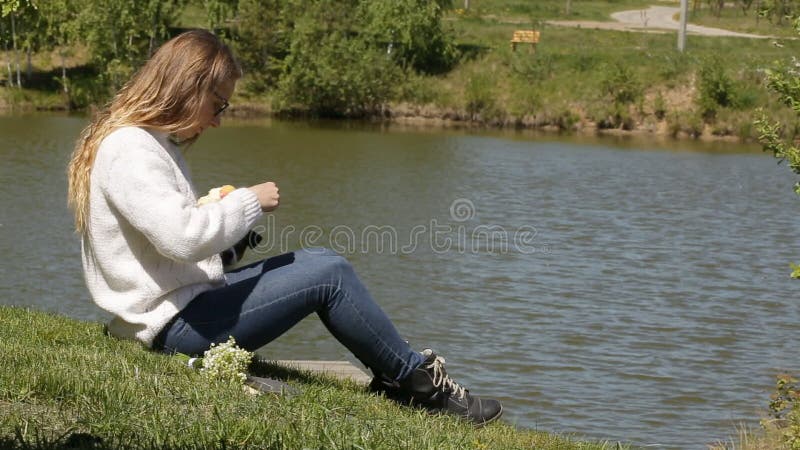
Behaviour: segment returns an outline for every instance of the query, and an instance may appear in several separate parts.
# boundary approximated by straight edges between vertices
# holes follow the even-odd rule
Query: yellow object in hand
[[[198,199],[197,205],[200,206],[206,204],[215,202],[220,200],[228,194],[236,189],[233,185],[225,185],[220,187],[210,189],[208,194]]]

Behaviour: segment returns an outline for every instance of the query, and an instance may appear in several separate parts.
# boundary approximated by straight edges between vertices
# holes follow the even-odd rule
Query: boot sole
[[[482,428],[487,425],[498,420],[502,415],[503,413],[503,408],[501,404],[500,409],[496,415],[485,421],[480,423],[474,423],[473,421],[474,428],[478,429]]]
[[[370,392],[372,393],[381,396],[402,406],[421,409],[426,411],[429,415],[450,415],[450,413],[437,409],[429,409],[423,405],[415,404],[409,401],[409,399],[401,398],[398,396],[392,396],[390,390],[382,390],[384,391],[375,390]],[[478,429],[498,420],[502,415],[504,410],[501,403],[499,412],[489,419],[479,423],[462,416],[459,416],[463,419],[466,420],[472,424],[474,428]]]

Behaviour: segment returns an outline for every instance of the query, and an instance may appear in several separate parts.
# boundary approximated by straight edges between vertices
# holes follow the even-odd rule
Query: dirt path
[[[616,22],[582,21],[547,21],[550,25],[627,31],[650,32],[656,32],[677,31],[680,23],[673,17],[680,12],[680,7],[652,6],[648,9],[632,10],[612,13],[611,17]],[[722,29],[687,24],[687,32],[691,34],[710,36],[727,36],[759,39],[774,38],[770,36],[740,33]]]

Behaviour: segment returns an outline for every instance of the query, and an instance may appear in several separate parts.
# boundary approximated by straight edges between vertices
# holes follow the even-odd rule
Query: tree
[[[796,174],[800,174],[800,149],[793,139],[786,139],[786,125],[769,119],[763,110],[759,110],[754,123],[759,134],[759,139],[764,151],[769,151],[782,162],[786,161],[790,169]],[[800,117],[800,72],[794,64],[790,64],[774,68],[766,71],[767,86],[772,91],[777,94],[781,102],[792,109]],[[794,187],[795,192],[800,196],[800,181]]]
[[[81,0],[77,17],[77,30],[83,41],[89,48],[92,60],[100,72],[103,84],[115,90],[127,79],[134,68],[140,66],[159,41],[168,38],[168,26],[173,23],[176,14],[185,3],[185,0],[141,0],[134,2],[127,0]]]
[[[800,174],[800,148],[796,139],[797,131],[796,121],[792,131],[787,130],[791,125],[772,120],[767,116],[763,109],[759,109],[756,114],[754,125],[759,135],[758,138],[764,151],[770,151],[774,157],[779,159],[779,164],[786,161],[789,168],[796,174]],[[800,64],[795,58],[774,68],[766,70],[766,79],[767,87],[778,96],[780,101],[795,113],[796,119],[800,117]],[[800,278],[800,265],[790,264],[793,270],[791,274],[792,278]],[[800,32],[800,17],[795,16],[793,20],[796,29]],[[796,182],[794,186],[794,192],[800,196],[800,182]],[[800,432],[794,435],[800,443]]]
[[[372,45],[363,34],[357,33],[358,24],[354,20],[357,3],[353,1],[319,0],[311,2],[300,0],[289,0],[284,11],[287,27],[291,32],[291,42],[288,55],[285,60],[278,88],[277,109],[284,111],[303,109],[320,116],[358,116],[378,111],[393,96],[399,80],[399,70],[392,60]]]
[[[796,0],[761,0],[758,9],[759,16],[766,17],[771,22],[781,25],[786,18],[797,16],[798,5]]]
[[[229,20],[235,16],[238,5],[238,0],[203,0],[203,5],[206,12],[208,28],[216,34],[229,37],[229,33],[225,25]]]
[[[725,5],[725,0],[707,0],[709,7],[712,12],[717,18],[721,17],[722,11]]]
[[[21,31],[26,29],[26,24],[33,21],[36,13],[36,7],[28,0],[3,0],[0,4],[0,18],[8,18],[10,23],[11,37],[13,51],[14,55],[16,72],[16,86],[21,88],[22,84],[21,79],[21,73],[19,57],[19,48],[22,44],[21,39],[23,39],[27,47],[30,48],[30,38],[28,34]],[[10,84],[13,85],[13,80],[10,75]]]
[[[11,63],[11,59],[9,56],[8,45],[11,40],[10,25],[6,24],[7,19],[0,15],[0,41],[3,45],[3,50],[6,55],[7,81],[9,85],[13,85],[13,76]],[[8,20],[9,24],[10,24],[10,17]]]
[[[445,31],[442,24],[443,7],[441,3],[424,0],[373,0],[361,2],[359,6],[359,17],[364,33],[369,41],[383,44],[388,54],[403,66],[411,67],[420,73],[435,73],[449,69],[458,57],[452,33]]]
[[[748,12],[753,4],[754,0],[738,0],[739,5],[742,10],[743,15],[747,15]]]
[[[238,4],[236,26],[236,37],[235,44],[236,52],[245,72],[250,74],[250,88],[256,90],[262,90],[276,85],[282,68],[282,61],[288,54],[290,36],[282,18],[283,2],[279,0],[240,0]]]
[[[39,3],[38,7],[40,26],[46,39],[41,47],[57,50],[60,58],[61,74],[60,84],[68,106],[71,107],[69,83],[66,68],[66,59],[71,50],[70,43],[77,40],[76,21],[77,15],[76,2],[72,0],[48,0]]]

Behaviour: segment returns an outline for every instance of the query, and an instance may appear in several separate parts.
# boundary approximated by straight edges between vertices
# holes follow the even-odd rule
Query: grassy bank
[[[411,124],[460,125],[610,133],[633,133],[684,138],[755,140],[756,134],[752,126],[754,111],[763,107],[771,116],[788,124],[796,124],[796,115],[768,92],[763,79],[764,70],[790,58],[790,54],[800,49],[800,42],[787,40],[777,46],[770,41],[736,38],[690,36],[686,54],[675,51],[676,39],[673,34],[646,33],[547,26],[541,22],[515,23],[520,16],[499,17],[473,14],[452,21],[463,53],[461,63],[447,73],[437,76],[410,76],[399,89],[397,99],[389,103],[385,111],[390,120]],[[244,90],[234,99],[234,110],[243,115],[271,114],[269,95],[255,95]],[[522,45],[514,53],[507,42],[514,30],[528,27],[542,29],[542,39],[534,54]],[[790,126],[787,133],[798,132]]]
[[[768,425],[767,428],[751,428],[744,426],[738,428],[736,436],[732,437],[725,441],[718,442],[709,446],[709,450],[729,450],[733,449],[738,450],[792,450],[782,439],[782,430],[774,426]]]
[[[0,448],[258,448],[336,448],[437,449],[460,448],[593,449],[618,448],[616,444],[578,442],[564,437],[520,429],[499,422],[478,431],[455,418],[428,415],[420,411],[397,406],[384,399],[369,395],[359,385],[280,368],[267,363],[255,363],[251,369],[252,373],[286,378],[303,392],[293,398],[279,398],[271,395],[253,396],[238,388],[223,384],[211,385],[175,358],[144,350],[135,343],[103,336],[101,324],[76,321],[65,317],[20,308],[0,307],[0,441]]]
[[[690,36],[685,54],[677,53],[675,35],[554,27],[535,22],[513,23],[512,19],[477,14],[464,16],[453,23],[462,48],[471,50],[460,64],[445,76],[422,78],[407,93],[406,104],[393,104],[394,115],[441,117],[493,125],[539,128],[639,131],[676,136],[754,138],[751,122],[753,110],[762,107],[791,123],[792,113],[768,94],[762,79],[764,70],[780,60],[786,61],[799,48],[796,41],[784,41],[779,48],[768,40]],[[511,51],[508,41],[514,30],[529,27],[541,29],[541,40],[534,55],[522,46],[515,52]]]

